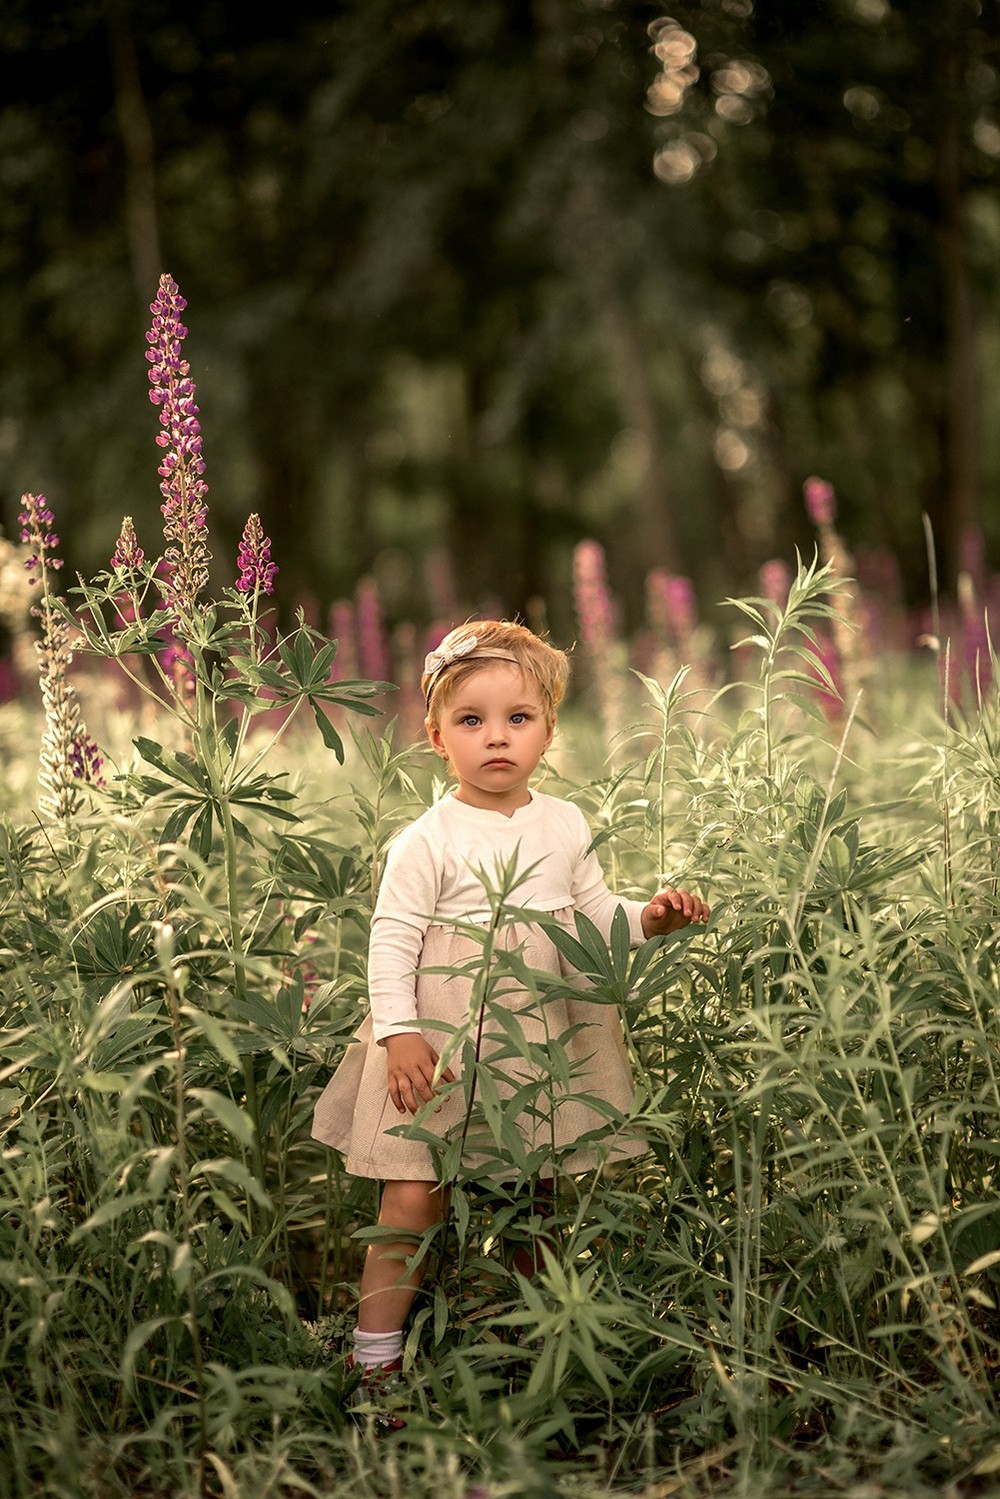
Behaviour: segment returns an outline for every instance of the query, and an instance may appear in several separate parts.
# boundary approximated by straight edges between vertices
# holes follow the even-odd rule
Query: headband
[[[452,645],[439,647],[426,655],[424,663],[424,675],[426,679],[425,700],[428,706],[433,689],[441,675],[447,668],[459,662],[482,660],[501,660],[520,665],[518,658],[509,652],[486,645],[480,646],[477,635],[468,635],[461,638]]]

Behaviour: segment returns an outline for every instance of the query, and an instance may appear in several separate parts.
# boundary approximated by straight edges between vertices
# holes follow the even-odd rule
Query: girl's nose
[[[500,724],[502,725],[490,726],[488,737],[488,741],[490,745],[502,744],[506,742],[506,724]]]

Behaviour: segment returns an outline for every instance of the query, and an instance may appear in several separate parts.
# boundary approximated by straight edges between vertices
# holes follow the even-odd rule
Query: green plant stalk
[[[902,1195],[897,1178],[878,1131],[871,1131],[872,1142],[880,1167],[879,1180],[886,1184],[900,1221],[912,1230],[913,1225],[908,1205]],[[840,1128],[838,1121],[828,1118],[828,1122],[834,1125],[859,1175],[869,1189],[874,1188],[875,1183],[848,1137]],[[850,1060],[838,1041],[837,1046],[838,1057],[845,1063],[844,1072],[858,1108],[864,1116],[866,1102]],[[941,1347],[948,1348],[947,1333],[936,1304],[921,1293],[919,1299],[930,1319]],[[891,1039],[891,1013],[883,1011],[883,1030],[897,1069],[897,1076],[902,1077],[903,1071]],[[968,1397],[971,1392],[952,1358],[948,1362],[957,1394]],[[925,1255],[918,1249],[917,1257],[921,1270],[920,1281],[928,1279],[932,1275]],[[891,1221],[883,1209],[881,1214],[887,1239],[897,1239]],[[795,935],[793,939],[803,971],[808,971],[808,964]],[[908,1108],[908,1119],[913,1139],[919,1139],[916,1122]],[[823,1002],[812,984],[813,999],[818,1006]],[[957,1285],[958,1279],[952,1263],[951,1272]],[[926,1173],[926,1164],[921,1150],[921,1159]]]
[[[219,787],[217,806],[222,815],[224,837],[227,892],[230,920],[230,938],[234,961],[234,989],[237,1000],[244,998],[246,984],[245,957],[238,889],[237,843],[230,799]],[[252,1149],[254,1172],[263,1189],[265,1185],[265,1163],[254,1059],[253,1052],[243,1054],[242,1068],[248,1104],[254,1128]],[[249,1216],[254,1210],[248,1197],[247,1204],[248,1220],[252,1222]]]
[[[496,941],[496,935],[502,920],[502,900],[495,904],[484,938],[482,965],[476,977],[476,987],[470,1012],[476,1008],[476,989],[480,996],[476,1013],[475,1063],[466,1098],[466,1108],[461,1135],[461,1142],[458,1154],[460,1160],[464,1155],[477,1089],[478,1072],[485,1024],[486,1008],[492,980],[492,967]]]
[[[230,795],[220,771],[216,746],[215,701],[208,701],[202,682],[202,671],[196,674],[196,720],[199,726],[194,737],[194,747],[209,778],[216,809],[222,826],[225,870],[235,997],[240,1000],[245,996],[246,984],[245,960],[246,954],[239,899],[237,843]],[[253,1054],[245,1052],[241,1064],[247,1103],[254,1128],[251,1150],[254,1173],[263,1189],[265,1185],[265,1160],[260,1125],[260,1111]],[[248,1196],[246,1209],[252,1233],[255,1207]]]
[[[184,1239],[191,1261],[195,1264],[194,1231],[188,1175],[185,1058],[186,1053],[172,958],[167,951],[163,961],[167,997],[176,1056],[174,1070],[176,1149],[178,1190]],[[207,1495],[207,1477],[206,1456],[208,1448],[207,1421],[207,1401],[204,1374],[201,1331],[198,1314],[194,1274],[189,1274],[187,1282],[188,1320],[192,1342],[198,1419],[197,1475],[199,1495]]]

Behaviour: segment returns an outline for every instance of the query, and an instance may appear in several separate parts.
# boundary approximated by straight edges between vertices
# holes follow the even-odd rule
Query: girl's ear
[[[429,719],[425,721],[425,729],[427,733],[428,739],[433,749],[440,755],[444,755],[445,751],[439,730]]]

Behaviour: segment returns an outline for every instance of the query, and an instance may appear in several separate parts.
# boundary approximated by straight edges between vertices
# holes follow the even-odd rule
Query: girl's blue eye
[[[511,715],[511,722],[517,724],[525,722],[527,715],[523,713],[519,712]]]
[[[465,726],[477,726],[480,720],[477,715],[471,714],[463,716],[460,722]]]

